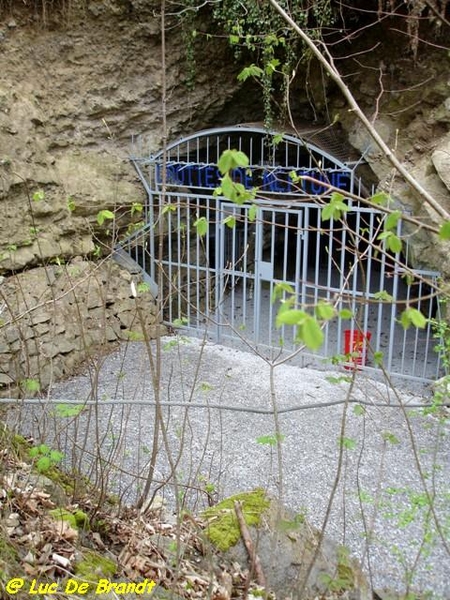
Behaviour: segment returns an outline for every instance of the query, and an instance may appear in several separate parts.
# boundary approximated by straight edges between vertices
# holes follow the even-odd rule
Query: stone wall
[[[34,391],[45,389],[51,382],[72,374],[80,365],[113,348],[115,343],[124,340],[143,340],[145,335],[151,338],[165,329],[157,323],[155,302],[149,291],[132,275],[109,260],[98,264],[75,257],[69,264],[40,267],[3,279],[0,286],[0,395],[5,397],[29,395]],[[132,279],[137,290],[137,298],[133,296],[131,286]]]

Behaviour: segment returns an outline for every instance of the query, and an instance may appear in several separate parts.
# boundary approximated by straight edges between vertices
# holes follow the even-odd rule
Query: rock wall
[[[144,135],[149,153],[162,147],[162,78],[166,76],[168,136],[172,139],[213,122],[237,87],[237,81],[231,69],[226,42],[201,40],[198,45],[198,60],[215,65],[211,70],[198,72],[196,86],[189,87],[190,70],[185,57],[185,43],[178,21],[168,19],[166,70],[163,75],[162,65],[159,2],[111,0],[106,2],[71,0],[69,11],[61,15],[52,8],[47,24],[35,19],[29,3],[11,3],[0,28],[0,273],[40,264],[46,260],[108,251],[112,244],[111,229],[97,224],[97,213],[106,208],[116,213],[114,233],[118,235],[128,227],[132,203],[145,201],[144,191],[129,160],[132,136]],[[35,193],[43,191],[45,200],[34,202]]]
[[[35,268],[4,279],[0,284],[0,395],[6,397],[25,395],[44,389],[53,381],[72,374],[77,367],[109,349],[117,342],[125,340],[143,340],[144,336],[153,337],[165,329],[158,324],[154,299],[145,286],[140,286],[136,278],[111,261],[93,263],[78,257],[67,264]],[[133,280],[138,296],[133,296],[131,285]]]

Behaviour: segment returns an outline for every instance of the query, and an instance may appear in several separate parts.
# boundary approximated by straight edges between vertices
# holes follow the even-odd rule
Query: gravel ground
[[[256,355],[192,339],[166,338],[163,343],[160,391],[167,431],[166,442],[176,466],[178,481],[190,485],[181,499],[196,511],[207,504],[206,486],[220,497],[262,485],[276,494],[279,482],[274,416],[251,411],[272,410],[271,381],[273,377],[282,443],[282,486],[284,503],[296,511],[305,513],[314,525],[321,527],[330,506],[327,534],[347,547],[360,559],[375,588],[386,588],[400,592],[408,588],[438,598],[450,598],[450,553],[450,497],[449,422],[415,408],[422,398],[394,391],[357,373],[352,386],[350,371],[325,372],[285,365],[277,366],[272,372],[266,362]],[[154,397],[147,354],[142,344],[132,342],[90,368],[89,372],[52,388],[52,399],[98,400],[95,407],[86,406],[76,420],[57,407],[22,407],[10,414],[24,431],[29,423],[35,439],[47,440],[64,451],[70,462],[82,467],[93,479],[102,480],[126,502],[133,502],[142,490],[152,447],[154,419]],[[163,482],[171,471],[162,439],[154,479]],[[172,486],[166,486],[157,492],[164,495],[169,505],[173,503]],[[345,443],[339,468],[339,451],[341,438]],[[123,399],[130,404],[110,404]],[[434,498],[430,512],[428,500]],[[292,406],[300,409],[283,412]],[[346,408],[345,398],[352,399]],[[403,408],[391,406],[400,402]]]

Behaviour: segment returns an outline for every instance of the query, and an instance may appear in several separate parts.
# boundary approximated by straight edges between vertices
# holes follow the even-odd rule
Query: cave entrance
[[[423,381],[434,380],[441,373],[431,322],[423,329],[410,328],[405,331],[399,323],[399,316],[407,306],[417,308],[430,320],[435,316],[438,305],[432,299],[438,272],[410,271],[407,265],[407,245],[395,256],[388,252],[379,236],[383,232],[386,214],[357,200],[367,194],[357,172],[358,162],[342,161],[306,139],[287,134],[269,134],[264,128],[237,126],[200,132],[169,145],[165,153],[145,154],[141,139],[135,145],[132,160],[148,194],[144,226],[127,238],[117,249],[117,255],[125,255],[142,270],[154,295],[162,301],[165,322],[222,343],[229,342],[255,347],[269,357],[296,351],[303,364],[321,364],[341,361],[346,366],[379,371],[380,365],[393,376]],[[336,307],[337,316],[324,325],[324,344],[316,353],[300,346],[295,326],[277,327],[276,317],[280,304],[293,297],[298,308],[313,313],[317,305],[324,302]],[[221,179],[216,164],[225,149],[239,149],[249,157],[249,168],[234,171],[234,178],[248,188],[258,188],[255,202],[238,205],[215,193]],[[338,219],[324,219],[323,211],[328,206],[332,192],[339,192],[349,209]],[[396,234],[402,237],[402,222],[398,220]],[[354,341],[362,335],[362,347]]]

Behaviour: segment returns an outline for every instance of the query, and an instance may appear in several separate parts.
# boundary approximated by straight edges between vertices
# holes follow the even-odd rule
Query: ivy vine
[[[258,79],[261,84],[266,127],[271,128],[275,113],[275,106],[282,114],[286,110],[287,88],[299,61],[311,59],[302,47],[297,35],[288,28],[284,20],[273,9],[269,3],[256,0],[250,0],[245,3],[239,0],[224,0],[213,5],[213,18],[225,33],[237,59],[242,60],[248,58],[252,61],[252,65],[241,72],[240,79],[244,80],[250,76]],[[315,38],[321,38],[323,28],[331,25],[335,19],[330,0],[290,0],[283,0],[279,3],[288,11],[299,25],[312,31]],[[274,97],[274,89],[279,89],[281,93],[277,104]]]

